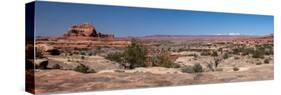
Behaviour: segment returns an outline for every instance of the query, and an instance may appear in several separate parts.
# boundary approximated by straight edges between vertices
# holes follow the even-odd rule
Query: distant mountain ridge
[[[260,37],[262,36],[246,35],[148,35],[150,36],[137,37],[140,39],[154,40],[158,40],[156,39],[161,40],[231,40],[241,38],[251,38]]]

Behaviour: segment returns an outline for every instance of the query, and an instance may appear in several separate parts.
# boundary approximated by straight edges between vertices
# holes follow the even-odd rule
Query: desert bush
[[[215,71],[213,63],[211,63],[207,65],[208,69],[212,71]]]
[[[194,53],[193,54],[189,54],[186,56],[192,56],[196,58],[198,57],[198,55]]]
[[[62,53],[57,49],[53,49],[48,51],[50,54],[51,55],[60,55]]]
[[[85,58],[85,56],[81,56],[81,59],[84,60]]]
[[[226,59],[230,57],[231,56],[227,53],[224,53],[223,58],[224,59]]]
[[[146,56],[147,52],[146,48],[141,45],[140,43],[136,42],[136,40],[132,40],[132,41],[131,45],[128,46],[123,53],[117,52],[108,54],[106,57],[106,59],[117,62],[121,64],[128,63],[128,66],[125,66],[126,69],[133,69],[137,67],[145,67],[146,65],[145,63],[147,58]]]
[[[71,52],[70,51],[69,56],[72,56],[74,54]]]
[[[245,48],[244,50],[243,48],[242,55],[246,56],[245,55],[253,54],[253,52],[255,52],[253,48]]]
[[[84,51],[82,51],[81,50],[80,55],[86,55],[86,52]]]
[[[102,48],[103,47],[99,46],[98,47],[97,46],[95,50],[97,54],[98,54],[102,52]]]
[[[265,55],[273,55],[273,44],[264,44],[263,47],[264,47]]]
[[[132,42],[130,46],[128,46],[128,47],[124,52],[124,59],[130,64],[129,69],[133,69],[137,67],[143,67],[147,66],[145,64],[147,51],[146,48],[145,48],[139,43],[135,41],[137,40],[132,40]]]
[[[265,64],[269,64],[269,59],[265,59],[264,62]]]
[[[48,67],[47,67],[49,63],[48,61],[43,61],[37,65],[35,65],[35,68],[38,69],[48,69]]]
[[[208,56],[212,54],[212,53],[208,51],[204,51],[199,54],[202,56]]]
[[[52,66],[52,69],[61,69],[62,67],[58,64],[56,64]]]
[[[165,55],[160,55],[162,56],[158,56],[159,63],[158,64],[159,66],[169,68],[179,68],[180,66],[179,65],[175,63],[170,60],[169,61],[169,57],[168,59]]]
[[[122,57],[124,57],[122,53],[118,52],[114,52],[116,53],[111,53],[106,56],[106,59],[117,62],[122,62]]]
[[[89,51],[88,56],[90,56],[94,55],[91,51],[90,53]]]
[[[239,71],[240,69],[238,67],[234,67],[233,70],[234,71]]]
[[[201,64],[195,64],[193,67],[194,72],[197,72],[195,73],[199,72],[203,72],[203,68]]]
[[[232,48],[232,54],[240,55],[242,53],[246,51],[248,51],[246,50],[248,49],[243,46],[239,46],[241,45],[238,46],[234,48]]]
[[[203,72],[203,66],[202,68],[201,64],[195,64],[192,66],[186,66],[182,68],[181,69],[182,72],[187,73],[198,73]]]
[[[252,57],[255,58],[264,58],[264,53],[261,51],[257,50],[254,52],[253,53]]]
[[[262,62],[257,62],[256,65],[262,65]]]
[[[75,71],[83,73],[95,73],[97,72],[93,69],[90,69],[90,68],[82,64],[78,65],[74,70]]]
[[[185,48],[179,48],[177,52],[187,51],[186,50]]]
[[[81,53],[78,51],[74,51],[73,54],[75,55],[79,55]]]
[[[252,48],[247,48],[244,46],[240,47],[234,48],[232,50],[232,54],[240,55],[241,54],[245,56],[246,55],[252,54],[254,51],[254,49]]]
[[[96,70],[92,69],[89,69],[87,73],[96,73]]]
[[[242,48],[235,48],[233,49],[232,50],[232,54],[236,54],[236,55],[240,54],[240,53],[242,50]]]
[[[223,48],[219,48],[218,51],[222,53],[223,52]]]
[[[89,68],[82,64],[81,64],[74,69],[74,70],[78,72],[84,73],[88,73],[87,72]]]
[[[149,59],[147,60],[150,60],[153,67],[154,66],[158,66],[158,65],[160,61],[161,60],[157,57],[159,56],[151,56],[153,57],[148,57]]]
[[[215,57],[219,55],[218,54],[217,51],[213,51],[211,55],[211,56]]]
[[[271,48],[272,49],[268,49],[265,51],[265,55],[273,55],[273,49]]]
[[[215,64],[215,68],[217,68],[220,63],[222,60],[223,59],[215,58],[214,60]]]
[[[195,72],[192,66],[186,66],[182,68],[181,71],[185,73],[195,73]]]

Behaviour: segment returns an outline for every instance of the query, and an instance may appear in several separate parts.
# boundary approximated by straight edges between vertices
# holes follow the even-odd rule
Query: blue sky
[[[193,11],[181,10],[174,10],[145,8],[141,8],[113,6],[98,5],[80,4],[65,3],[43,2],[41,1],[36,3],[35,15],[36,25],[36,36],[61,36],[71,25],[83,23],[87,22],[93,24],[98,32],[115,34],[115,36],[120,37],[135,36],[160,35],[229,35],[265,35],[273,33],[273,16],[261,15],[237,14],[224,13],[206,12]]]

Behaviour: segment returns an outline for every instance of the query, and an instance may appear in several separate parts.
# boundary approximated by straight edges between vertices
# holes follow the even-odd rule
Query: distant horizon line
[[[161,34],[154,34],[150,35],[138,36],[116,36],[114,37],[121,38],[130,38],[137,37],[135,38],[146,37],[185,37],[200,36],[226,36],[230,37],[233,36],[231,37],[236,36],[268,36],[274,34],[272,33],[268,34],[240,34],[236,35],[222,34],[197,34],[181,35],[177,35]],[[44,36],[40,35],[35,37],[63,37],[63,35],[58,35],[48,36]]]

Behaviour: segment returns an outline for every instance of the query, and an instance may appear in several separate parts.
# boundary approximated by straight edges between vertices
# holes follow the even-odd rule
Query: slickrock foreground
[[[182,73],[155,74],[148,72],[133,72],[129,73],[125,72],[111,72],[93,73],[87,74],[79,73],[74,71],[66,70],[37,70],[35,74],[36,89],[36,93],[61,93],[65,92],[88,91],[106,90],[115,89],[123,89],[127,88],[127,89],[143,87],[148,87],[171,86],[182,85],[201,84],[212,83],[233,82],[255,80],[269,80],[273,79],[273,64],[267,64],[269,65],[258,66],[250,68],[246,71],[228,72],[210,72],[194,74]]]

